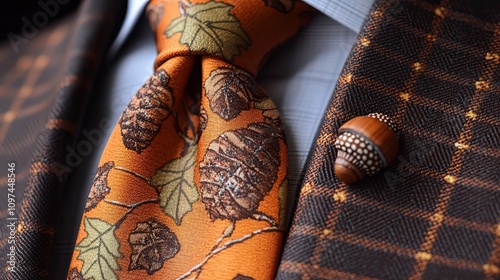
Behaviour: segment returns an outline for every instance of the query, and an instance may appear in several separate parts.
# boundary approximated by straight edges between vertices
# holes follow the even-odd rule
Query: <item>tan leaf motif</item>
[[[163,211],[173,219],[177,225],[180,225],[183,217],[192,210],[192,204],[199,199],[199,194],[194,182],[194,172],[196,160],[197,146],[192,146],[183,157],[175,159],[167,163],[156,171],[151,180],[152,185],[161,188],[160,195],[160,205]]]
[[[159,24],[164,13],[164,7],[163,3],[159,3],[155,5],[149,4],[146,8],[146,13],[152,30],[156,30],[158,25]]]
[[[83,276],[76,268],[72,268],[70,271],[70,272],[67,279],[70,280],[84,280]]]
[[[297,0],[263,0],[266,5],[274,8],[283,13],[287,13],[291,11],[294,7],[295,1]]]
[[[165,261],[175,256],[180,251],[180,244],[175,234],[165,225],[153,218],[151,218],[145,222],[137,223],[136,227],[129,236],[129,241],[132,251],[130,258],[129,270],[138,270],[142,269],[146,270],[149,275],[151,275],[162,268]]]
[[[227,238],[231,236],[234,232],[235,228],[235,223],[230,223],[230,224],[224,231],[222,235],[223,238]]]
[[[83,262],[81,273],[86,280],[92,278],[95,280],[111,280],[118,279],[115,271],[116,271],[121,269],[118,263],[117,259],[123,257],[120,251],[120,244],[114,232],[116,228],[115,226],[97,218],[89,218],[85,217],[84,224],[84,229],[87,236],[76,245],[75,250],[80,251],[77,259]]]
[[[280,115],[273,101],[269,98],[255,104],[254,107],[263,111],[263,115],[267,118],[271,120],[278,120]]]
[[[141,87],[125,110],[120,120],[121,132],[124,144],[128,149],[141,153],[145,149],[150,146],[152,141],[159,131],[162,122],[170,116],[172,107],[174,103],[173,90],[168,85],[171,79],[164,69],[158,71]]]
[[[271,189],[277,178],[277,174],[280,162],[279,155],[279,141],[272,127],[265,123],[258,123],[248,127],[226,132],[211,142],[200,166],[200,185],[202,196],[202,201],[211,218],[216,219],[240,220],[252,216],[255,212],[260,202]]]
[[[182,33],[179,43],[187,45],[190,51],[195,52],[213,55],[220,55],[231,61],[233,57],[240,54],[240,48],[246,49],[250,44],[250,39],[242,28],[238,19],[231,13],[233,6],[229,4],[221,2],[210,1],[206,3],[186,5],[179,1],[179,8],[181,12],[181,16],[173,20],[165,30],[164,34],[169,38],[178,33]]]
[[[230,120],[239,115],[241,111],[250,109],[250,102],[255,99],[260,100],[264,97],[263,92],[257,89],[255,82],[252,76],[248,73],[235,67],[221,67],[211,72],[204,85],[206,92],[206,96],[209,101],[210,107],[214,113],[215,113],[225,120]]]
[[[87,212],[94,208],[110,191],[107,180],[108,175],[111,169],[116,165],[111,161],[104,164],[100,167],[98,167],[97,173],[95,176],[91,190],[85,206],[85,212]]]

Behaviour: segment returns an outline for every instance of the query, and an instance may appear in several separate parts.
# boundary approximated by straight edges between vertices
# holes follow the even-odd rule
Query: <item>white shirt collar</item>
[[[302,0],[326,15],[336,21],[357,33],[359,33],[362,27],[363,23],[369,12],[374,0]],[[115,40],[110,50],[110,57],[113,57],[129,35],[148,1],[146,0],[128,0],[127,13],[123,24],[120,31]]]

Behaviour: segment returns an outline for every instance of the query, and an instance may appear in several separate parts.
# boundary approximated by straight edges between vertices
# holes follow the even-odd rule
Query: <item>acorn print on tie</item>
[[[176,235],[165,225],[152,217],[145,222],[141,222],[137,223],[136,227],[129,237],[129,243],[133,251],[129,268],[129,270],[145,269],[150,276],[155,272],[163,267],[165,261],[175,256],[180,251],[180,245]]]
[[[127,148],[135,151],[140,154],[145,149],[150,146],[152,141],[158,133],[161,123],[169,117],[171,113],[170,109],[173,105],[174,101],[172,90],[168,85],[170,78],[168,74],[163,70],[159,70],[142,86],[136,94],[131,102],[125,110],[120,120],[121,133],[123,137],[124,144]]]
[[[68,275],[76,279],[112,280],[131,279],[274,279],[278,264],[286,225],[288,160],[284,128],[275,105],[254,80],[267,54],[292,36],[307,22],[312,9],[304,3],[292,0],[172,0],[151,0],[146,10],[157,41],[158,55],[154,63],[155,72],[132,99],[112,133],[104,150],[82,219]]]
[[[255,212],[264,196],[269,192],[277,178],[279,163],[279,139],[273,136],[272,128],[264,122],[244,128],[226,132],[211,143],[203,160],[200,164],[200,171],[201,177],[200,182],[203,202],[212,219],[225,219],[233,221],[251,217]]]
[[[241,111],[250,109],[250,102],[254,100],[261,100],[267,96],[257,89],[254,79],[250,74],[235,67],[221,67],[211,72],[210,76],[206,81],[204,86],[206,90],[206,96],[209,101],[212,111],[225,120],[230,120],[239,115]]]

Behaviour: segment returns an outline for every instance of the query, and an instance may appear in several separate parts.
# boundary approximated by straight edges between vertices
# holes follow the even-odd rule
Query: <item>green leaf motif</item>
[[[225,59],[230,60],[235,56],[240,54],[240,47],[246,49],[250,44],[250,39],[242,28],[238,19],[230,13],[233,6],[225,3],[210,1],[210,2],[199,4],[193,4],[187,7],[180,3],[181,17],[174,19],[165,30],[164,34],[169,38],[178,32],[182,33],[180,43],[188,46],[190,51],[197,52],[203,52],[212,55],[222,55]]]
[[[197,146],[193,146],[188,151],[185,156],[172,160],[157,170],[151,179],[151,184],[157,187],[161,187],[160,196],[160,206],[165,213],[174,219],[177,225],[181,224],[182,219],[188,212],[192,211],[192,204],[199,199],[199,194],[194,182],[194,172],[196,160]]]
[[[115,226],[97,218],[85,218],[84,225],[84,229],[87,235],[76,247],[75,249],[81,252],[77,258],[83,262],[82,270],[81,273],[85,279],[106,280],[118,279],[115,271],[120,270],[121,269],[116,258],[122,258],[123,256],[119,250],[120,244],[114,232],[116,228]]]

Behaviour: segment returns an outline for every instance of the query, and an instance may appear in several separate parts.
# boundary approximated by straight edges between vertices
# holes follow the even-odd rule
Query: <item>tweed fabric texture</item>
[[[279,279],[499,279],[500,273],[500,118],[498,86],[500,79],[500,4],[492,1],[404,1],[382,0],[376,2],[340,77],[317,140],[303,184],[297,208],[278,274]],[[348,186],[338,181],[333,172],[333,165],[336,155],[334,144],[339,127],[351,118],[379,111],[390,116],[398,123],[400,130],[400,153],[395,163],[383,173],[355,185]]]
[[[8,223],[15,221],[20,209],[22,196],[26,185],[29,172],[30,163],[35,147],[37,137],[47,120],[50,109],[57,96],[56,86],[52,83],[52,79],[60,79],[62,75],[58,69],[64,56],[51,56],[51,54],[64,53],[68,44],[64,39],[70,29],[71,25],[66,18],[61,23],[51,27],[30,42],[17,54],[12,46],[7,42],[3,44],[0,50],[0,59],[2,63],[0,70],[0,164],[5,168],[0,175],[0,186],[5,198],[0,201],[0,218]],[[10,230],[7,226],[1,226],[0,231],[0,263],[5,266],[12,241],[9,244]],[[11,179],[12,192],[8,191],[9,178],[7,172],[8,164],[15,164],[13,172],[15,181]],[[9,207],[8,198],[14,198],[16,208]]]
[[[91,88],[100,62],[102,62],[107,48],[111,43],[124,14],[126,5],[126,1],[85,1],[81,6],[78,14],[42,32],[27,48],[26,53],[14,60],[7,56],[8,63],[3,69],[11,69],[5,73],[3,87],[9,87],[2,96],[9,100],[3,117],[1,136],[8,136],[6,143],[12,142],[11,147],[5,151],[5,160],[16,162],[31,158],[31,163],[28,168],[21,164],[17,170],[16,193],[25,193],[21,203],[20,194],[17,202],[19,208],[15,241],[16,260],[15,269],[9,269],[10,265],[6,266],[4,271],[9,279],[45,279],[49,277],[49,271],[53,241],[57,227],[58,207],[68,174],[78,167],[68,156],[70,150],[75,148],[75,140]],[[5,252],[12,244],[6,243],[9,233],[2,228],[2,248]],[[8,216],[7,205],[1,203],[3,217]],[[15,142],[21,138],[25,142]],[[8,262],[2,261],[2,267]]]

